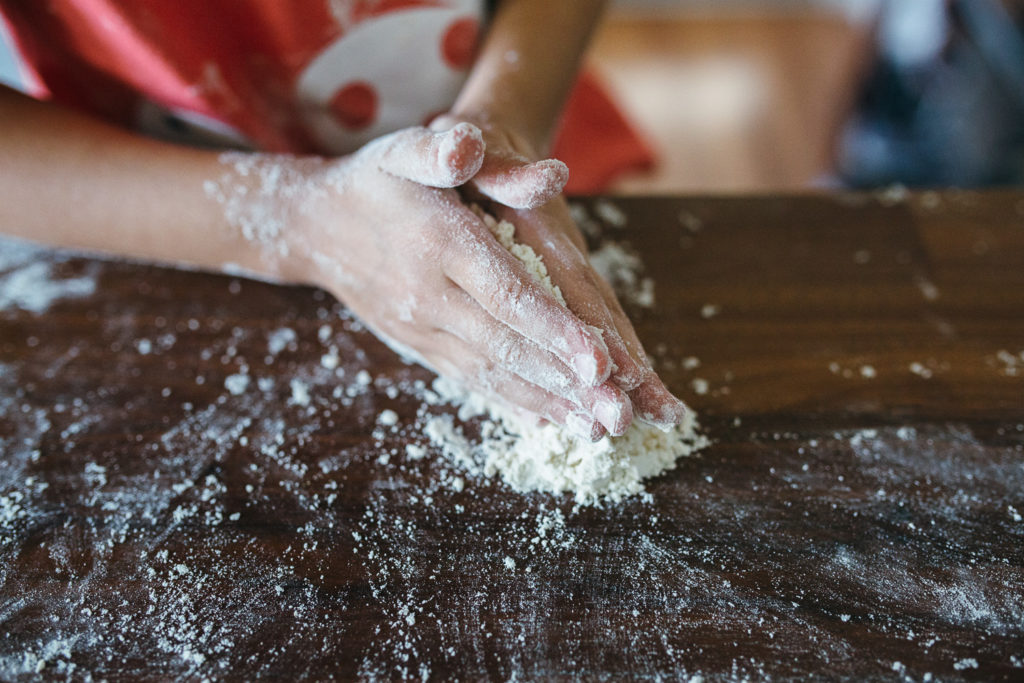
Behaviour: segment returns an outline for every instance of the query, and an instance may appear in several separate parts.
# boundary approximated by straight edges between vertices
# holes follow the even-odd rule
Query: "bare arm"
[[[504,127],[523,137],[542,155],[547,153],[553,131],[568,92],[577,75],[581,58],[601,15],[606,0],[507,0],[500,2],[490,30],[469,79],[452,109],[453,114],[482,119]]]
[[[58,106],[35,101],[0,85],[0,232],[51,244],[216,269],[233,262],[265,277],[279,277],[283,274],[271,271],[251,243],[226,221],[223,209],[204,195],[204,181],[224,173],[215,153],[175,146],[140,137]]]

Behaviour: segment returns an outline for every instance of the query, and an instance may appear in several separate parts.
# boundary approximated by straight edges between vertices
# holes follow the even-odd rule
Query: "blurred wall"
[[[741,12],[760,14],[799,11],[805,11],[809,9],[824,10],[845,15],[852,20],[861,21],[870,18],[886,0],[611,0],[609,6],[612,11],[626,13],[712,13],[716,14]]]

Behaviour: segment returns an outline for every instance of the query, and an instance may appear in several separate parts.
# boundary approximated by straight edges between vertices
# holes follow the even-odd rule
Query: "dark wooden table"
[[[603,235],[638,249],[656,286],[656,306],[630,312],[669,385],[697,410],[713,445],[648,486],[653,499],[576,510],[568,498],[515,494],[499,483],[468,477],[434,450],[424,459],[407,458],[404,445],[427,443],[419,428],[423,408],[416,394],[431,374],[403,364],[324,293],[209,275],[3,248],[0,257],[0,678],[184,678],[651,679],[833,678],[1022,680],[1024,670],[1024,192],[901,194],[614,200],[629,218],[625,227],[603,226]],[[394,428],[375,422],[386,407],[400,416]]]

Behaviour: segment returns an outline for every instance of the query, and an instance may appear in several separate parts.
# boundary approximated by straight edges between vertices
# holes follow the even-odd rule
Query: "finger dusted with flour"
[[[484,222],[467,209],[464,217],[464,241],[455,245],[456,256],[447,260],[446,274],[496,319],[554,354],[577,372],[583,381],[593,385],[602,383],[610,373],[611,361],[604,342],[566,307],[557,290],[546,288],[542,282],[531,275],[525,262],[495,240]]]
[[[542,206],[561,194],[569,178],[569,170],[566,164],[556,159],[542,158],[524,138],[503,127],[494,125],[484,120],[460,118],[449,114],[437,118],[431,124],[431,130],[442,131],[469,123],[481,132],[485,148],[481,166],[469,182],[472,188],[482,196],[512,208],[527,209]]]
[[[462,302],[454,302],[451,313],[453,320],[445,329],[461,339],[484,340],[485,362],[508,370],[520,378],[575,406],[575,411],[594,416],[613,434],[621,434],[628,426],[633,415],[628,398],[620,389],[606,382],[597,385],[581,382],[579,375],[549,351],[539,346],[487,314],[480,315],[476,304],[465,294]],[[555,419],[560,425],[565,419]],[[542,410],[538,413],[548,416]]]
[[[364,148],[364,153],[371,158],[375,158],[380,169],[398,177],[431,187],[442,188],[453,188],[464,184],[477,174],[483,164],[485,147],[480,129],[470,123],[458,123],[449,129],[435,132],[425,128],[408,128],[380,138]]]
[[[643,347],[612,288],[590,264],[582,237],[573,223],[564,200],[559,199],[533,211],[518,211],[500,207],[498,213],[504,223],[516,221],[515,231],[523,243],[534,245],[546,264],[551,278],[559,283],[560,291],[568,305],[583,321],[598,330],[606,344],[615,367],[611,375],[611,381],[629,394],[633,407],[634,416],[663,428],[680,423],[687,409],[665,386],[650,365]]]
[[[512,372],[485,361],[475,374],[467,375],[444,358],[439,358],[436,363],[443,375],[474,391],[488,405],[499,406],[503,413],[515,415],[518,423],[531,428],[539,428],[545,420],[552,424],[562,425],[580,439],[595,441],[605,436],[608,432],[601,423],[595,419],[590,411],[583,409],[574,402],[552,393]],[[472,353],[472,347],[456,338],[451,341],[451,347],[464,353]]]

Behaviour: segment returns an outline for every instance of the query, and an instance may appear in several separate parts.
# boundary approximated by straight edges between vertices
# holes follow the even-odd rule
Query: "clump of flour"
[[[654,288],[653,279],[639,276],[642,265],[639,255],[619,243],[609,240],[590,254],[589,258],[592,266],[628,303],[645,308],[652,308],[654,304]]]
[[[466,390],[447,378],[439,378],[432,387],[443,401],[459,406],[459,419],[484,418],[481,428],[482,442],[475,447],[442,416],[428,418],[426,433],[433,443],[464,467],[487,476],[500,475],[505,483],[518,492],[572,493],[579,504],[595,504],[605,499],[615,502],[644,491],[643,480],[673,469],[678,458],[689,455],[707,446],[709,441],[698,432],[698,425],[692,412],[688,412],[681,424],[666,431],[637,421],[620,437],[606,436],[596,442],[575,436],[572,432],[552,424],[541,426],[525,421],[501,405],[478,393]]]
[[[60,266],[71,258],[71,252],[56,252],[16,239],[2,238],[0,242],[0,309],[16,308],[36,314],[45,313],[53,303],[63,299],[80,298],[92,295],[96,288],[96,277],[99,267],[94,263],[87,263],[82,274],[74,277],[61,275]]]
[[[566,302],[560,288],[552,282],[541,257],[530,246],[514,241],[515,229],[513,225],[507,221],[498,221],[492,216],[484,212],[474,205],[474,210],[484,221],[491,232],[502,245],[525,266],[528,273],[538,281],[565,307]]]
[[[443,377],[434,382],[434,391],[440,400],[458,406],[460,419],[483,418],[480,444],[474,447],[446,416],[428,418],[425,432],[434,444],[465,468],[490,476],[497,474],[512,488],[521,492],[572,493],[579,504],[596,504],[604,500],[617,501],[644,491],[643,480],[673,468],[677,458],[692,454],[710,443],[699,431],[693,412],[688,412],[682,423],[666,431],[635,420],[624,435],[617,437],[606,436],[595,442],[575,436],[572,432],[552,424],[540,426],[524,420],[501,404]],[[514,227],[506,221],[499,221],[482,212],[478,212],[497,239],[524,264],[528,272],[564,303],[561,293],[551,280],[540,256],[531,247],[514,241]]]

